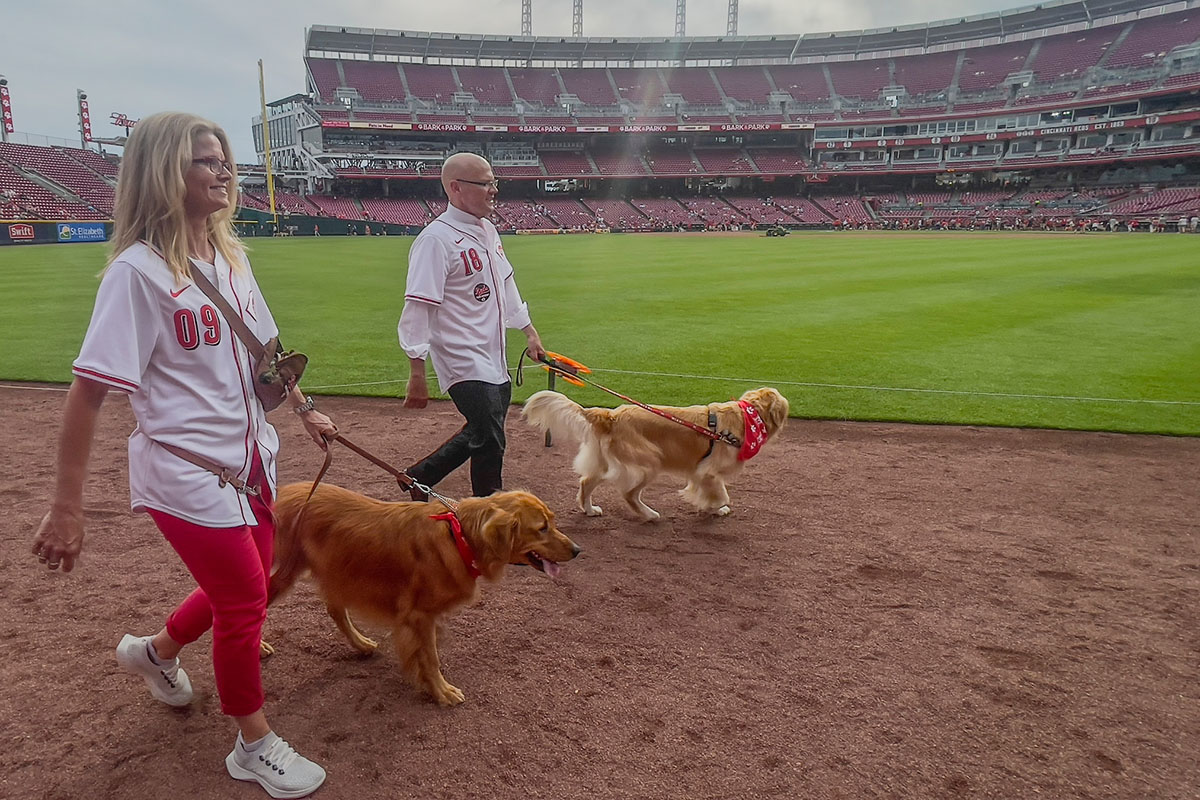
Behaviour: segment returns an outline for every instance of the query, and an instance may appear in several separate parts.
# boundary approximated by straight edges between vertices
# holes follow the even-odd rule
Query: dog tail
[[[581,442],[585,441],[593,435],[597,426],[603,427],[603,423],[610,412],[606,409],[584,408],[564,395],[554,391],[544,390],[534,394],[526,401],[522,413],[523,418],[530,424],[558,438]]]
[[[297,532],[309,488],[307,485],[297,483],[281,487],[274,511],[275,516],[274,565],[269,581],[268,594],[268,607],[288,591],[307,566]]]

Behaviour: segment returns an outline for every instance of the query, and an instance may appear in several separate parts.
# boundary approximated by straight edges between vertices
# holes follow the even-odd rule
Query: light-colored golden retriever
[[[629,506],[645,521],[655,521],[661,516],[641,499],[642,492],[660,473],[684,476],[688,482],[682,493],[687,501],[701,511],[723,516],[731,512],[726,482],[741,471],[744,462],[738,459],[738,448],[723,442],[716,442],[683,425],[631,404],[612,409],[582,407],[562,394],[541,390],[530,397],[521,413],[528,422],[556,437],[580,442],[580,448],[574,460],[575,471],[580,475],[578,501],[580,509],[590,516],[601,515],[602,509],[591,502],[594,489],[604,481],[616,484]],[[675,416],[708,429],[710,412],[716,414],[717,432],[728,432],[742,442],[745,436],[744,413],[736,400],[681,408],[657,406]],[[762,419],[768,441],[785,425],[789,408],[788,400],[776,389],[764,387],[746,392],[741,399],[754,406]]]
[[[447,522],[431,518],[448,510],[441,503],[383,502],[334,485],[321,484],[306,504],[310,486],[296,482],[280,489],[276,504],[275,570],[271,577],[269,595],[273,603],[305,572],[310,572],[336,625],[358,651],[371,654],[378,645],[355,629],[349,611],[391,626],[398,659],[408,679],[445,707],[461,703],[465,695],[441,674],[435,631],[440,617],[476,599],[479,590]],[[559,563],[573,559],[581,549],[555,526],[555,515],[539,498],[525,491],[510,491],[459,501],[457,514],[476,567],[483,579],[498,581],[507,564],[529,564],[554,578],[559,574]]]

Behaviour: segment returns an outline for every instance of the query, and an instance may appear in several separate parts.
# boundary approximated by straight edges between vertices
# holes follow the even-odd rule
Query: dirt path
[[[341,639],[310,587],[302,586],[271,612],[265,633],[280,651],[263,667],[271,718],[284,736],[327,767],[330,779],[316,798],[463,800],[839,798],[1195,798],[1200,784],[1200,627],[1196,623],[1200,584],[1200,439],[944,427],[793,421],[732,487],[734,515],[722,520],[699,518],[663,483],[647,493],[666,519],[655,527],[636,523],[609,492],[599,495],[607,516],[588,519],[574,510],[570,449],[549,448],[513,414],[506,483],[534,490],[559,512],[561,527],[585,548],[557,582],[518,567],[444,627],[441,650],[446,676],[468,695],[461,707],[443,711],[403,684],[387,644],[373,657],[361,658]],[[111,650],[124,632],[152,632],[192,584],[147,517],[129,514],[124,441],[133,424],[127,401],[114,395],[105,406],[86,498],[89,532],[82,567],[68,576],[41,570],[27,548],[49,497],[62,392],[4,388],[10,434],[0,490],[8,520],[0,554],[4,650],[0,677],[0,798],[254,800],[267,795],[227,777],[222,762],[234,736],[213,692],[208,636],[184,653],[198,696],[184,711],[159,705],[115,666]],[[331,397],[322,404],[351,438],[400,465],[431,448],[460,424],[449,404],[408,412],[396,401]],[[386,499],[401,499],[393,480],[367,462],[342,450],[326,480]],[[287,414],[275,414],[284,442],[283,481],[311,480],[322,458]],[[467,488],[461,471],[442,484],[454,496]]]

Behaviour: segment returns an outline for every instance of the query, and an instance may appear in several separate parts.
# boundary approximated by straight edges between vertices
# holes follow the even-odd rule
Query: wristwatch
[[[305,395],[305,401],[293,409],[294,413],[301,415],[315,409],[315,399],[311,396]]]

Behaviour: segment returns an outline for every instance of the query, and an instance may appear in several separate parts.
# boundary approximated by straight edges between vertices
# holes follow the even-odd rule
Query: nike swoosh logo
[[[465,237],[458,239],[455,243],[456,245],[462,243],[465,239]]]
[[[177,291],[171,290],[170,294],[172,298],[176,298],[180,296],[183,292],[190,288],[192,284],[190,284],[182,288]]]

